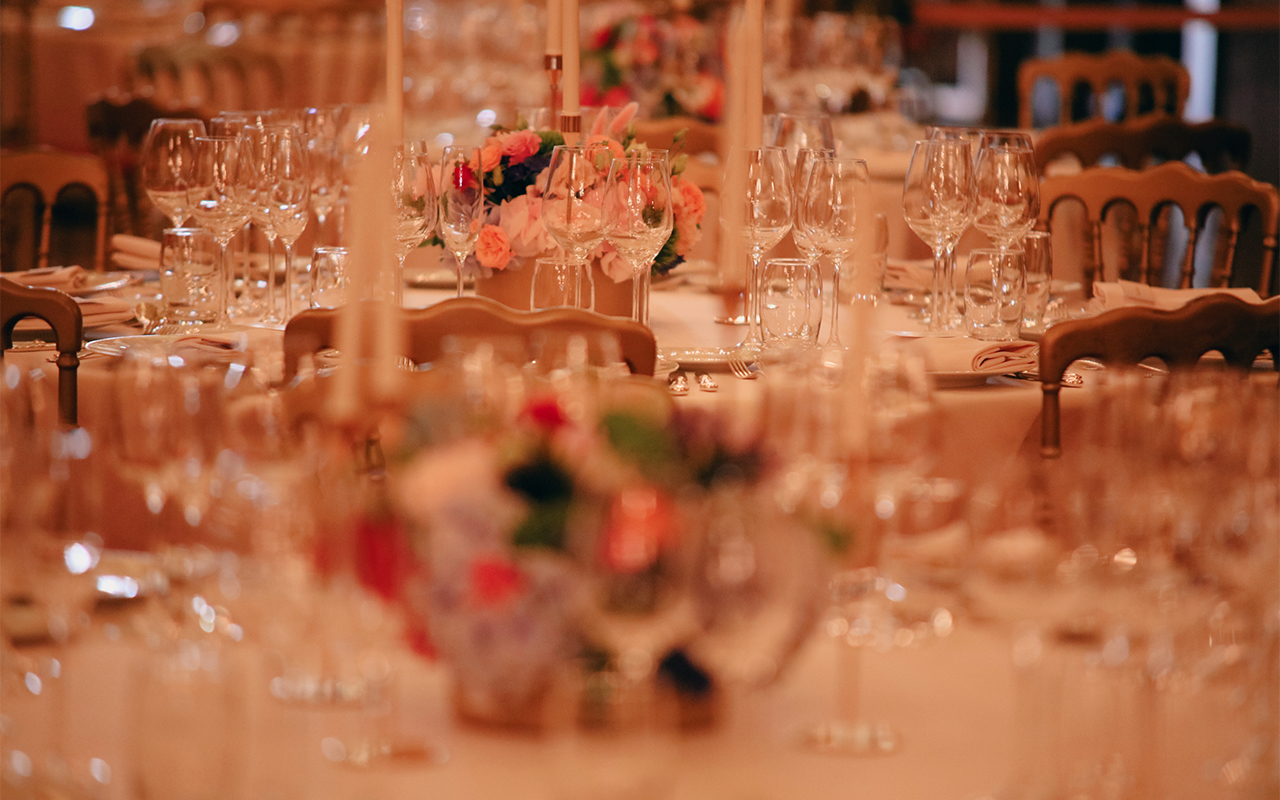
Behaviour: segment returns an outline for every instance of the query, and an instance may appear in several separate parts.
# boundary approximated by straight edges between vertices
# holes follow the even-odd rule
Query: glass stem
[[[293,243],[285,241],[284,283],[283,287],[284,297],[284,320],[285,324],[293,317],[294,297],[295,268],[293,260]]]
[[[454,255],[457,262],[457,297],[461,298],[464,294],[463,264],[466,257],[466,253],[454,252]]]
[[[757,343],[762,342],[760,311],[760,289],[763,252],[757,248],[752,248],[751,261],[746,290],[745,307],[748,329],[747,341]]]
[[[229,243],[219,239],[219,254],[221,262],[219,271],[221,279],[220,284],[219,310],[216,326],[223,329],[227,324],[229,319],[228,308],[232,294],[230,287],[232,276],[231,259],[228,247]]]
[[[841,303],[840,289],[841,259],[837,257],[832,259],[832,309],[830,319],[830,327],[827,346],[832,347],[841,347],[839,332],[839,311]]]
[[[637,322],[648,327],[649,323],[649,294],[651,275],[651,267],[647,264],[633,269],[632,319]]]
[[[947,272],[945,249],[943,243],[939,242],[934,248],[934,261],[933,280],[929,305],[929,314],[928,331],[933,332],[941,332],[948,330],[945,306],[946,302],[945,295],[947,291],[946,286],[951,279]]]
[[[276,272],[276,263],[274,247],[275,236],[268,236],[268,268],[266,286],[266,312],[264,319],[269,322],[278,321],[276,302],[276,290],[275,286]]]
[[[954,277],[956,265],[956,247],[958,243],[958,237],[952,237],[947,240],[944,251],[942,298],[942,308],[944,324],[944,330],[954,330],[957,313],[957,302]]]
[[[399,308],[403,307],[404,303],[404,265],[408,254],[400,254],[398,257],[398,264],[396,272],[393,278],[392,295],[392,302],[394,307]]]

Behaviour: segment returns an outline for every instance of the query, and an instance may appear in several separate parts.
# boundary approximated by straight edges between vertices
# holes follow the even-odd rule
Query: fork
[[[759,368],[757,364],[746,362],[735,352],[730,354],[728,362],[731,372],[735,377],[745,380],[751,380],[757,378],[759,374]]]

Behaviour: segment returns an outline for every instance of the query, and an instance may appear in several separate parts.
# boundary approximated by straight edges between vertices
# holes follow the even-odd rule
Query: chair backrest
[[[1206,172],[1215,173],[1233,169],[1242,170],[1247,167],[1251,149],[1251,134],[1246,127],[1220,120],[1191,123],[1169,114],[1155,114],[1122,121],[1092,120],[1048,128],[1040,132],[1035,144],[1035,156],[1039,173],[1044,174],[1048,165],[1067,155],[1075,155],[1082,167],[1096,166],[1105,156],[1114,156],[1121,166],[1136,170],[1160,162],[1184,160],[1193,153],[1198,156]]]
[[[33,151],[7,151],[0,154],[0,198],[19,185],[28,186],[40,195],[43,211],[40,227],[37,267],[48,267],[53,207],[62,191],[71,185],[80,185],[89,189],[94,195],[96,221],[94,269],[104,269],[107,232],[107,212],[110,195],[110,182],[107,168],[100,156],[37,150]]]
[[[77,397],[77,372],[79,361],[78,354],[83,344],[83,327],[82,312],[73,298],[62,292],[49,288],[28,287],[0,277],[0,359],[12,346],[12,335],[15,327],[22,318],[31,317],[42,319],[50,325],[55,334],[58,352],[59,381],[58,386],[60,419],[67,425],[76,426],[78,418]]]
[[[560,308],[529,312],[517,311],[484,298],[453,298],[427,308],[404,310],[407,333],[407,356],[417,363],[433,362],[443,356],[445,339],[451,336],[517,338],[528,342],[538,335],[561,341],[575,334],[587,335],[612,334],[617,338],[621,356],[633,374],[652,375],[658,358],[652,330],[632,320],[606,316],[580,309]],[[335,346],[339,309],[310,309],[297,314],[287,323],[284,338],[284,377],[286,381],[296,376],[300,356]],[[556,349],[557,341],[547,341],[548,348]]]
[[[1045,177],[1041,187],[1041,221],[1049,225],[1056,205],[1070,197],[1083,203],[1091,244],[1083,269],[1087,297],[1092,295],[1092,284],[1102,269],[1102,224],[1110,208],[1124,203],[1135,209],[1142,244],[1138,281],[1157,284],[1161,277],[1160,268],[1153,269],[1152,247],[1155,218],[1164,207],[1175,205],[1183,212],[1188,238],[1185,256],[1179,270],[1178,287],[1191,287],[1197,233],[1203,228],[1208,210],[1217,206],[1223,213],[1218,235],[1222,238],[1209,279],[1209,287],[1228,286],[1236,269],[1237,243],[1246,209],[1254,208],[1260,216],[1263,245],[1262,259],[1254,286],[1264,298],[1270,292],[1272,266],[1277,246],[1277,227],[1280,223],[1280,195],[1275,187],[1234,171],[1213,175],[1203,174],[1180,162],[1170,162],[1140,171],[1116,167],[1095,167],[1074,174]]]
[[[1057,58],[1027,59],[1018,66],[1019,127],[1030,128],[1034,126],[1033,97],[1037,81],[1046,77],[1057,84],[1059,95],[1058,125],[1074,121],[1072,112],[1078,86],[1087,86],[1091,97],[1088,118],[1102,118],[1107,114],[1104,100],[1113,84],[1122,87],[1125,99],[1122,118],[1131,118],[1146,114],[1143,101],[1149,94],[1154,112],[1166,112],[1181,116],[1189,93],[1190,79],[1187,69],[1174,59],[1164,56],[1140,56],[1128,50],[1116,50],[1101,54],[1067,53]]]
[[[1228,294],[1216,294],[1198,298],[1173,311],[1127,306],[1091,318],[1074,320],[1050,326],[1040,343],[1039,368],[1043,394],[1042,421],[1042,455],[1051,458],[1060,455],[1060,421],[1058,397],[1064,372],[1078,358],[1093,357],[1113,366],[1134,365],[1152,357],[1161,358],[1169,368],[1189,367],[1210,351],[1220,351],[1229,366],[1248,370],[1262,352],[1269,351],[1274,364],[1280,369],[1280,296],[1258,305]]]

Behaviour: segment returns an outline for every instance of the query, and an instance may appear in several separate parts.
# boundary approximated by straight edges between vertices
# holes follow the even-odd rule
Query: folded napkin
[[[1036,344],[1024,341],[992,342],[981,341],[968,337],[925,337],[914,340],[912,347],[924,349],[931,371],[943,373],[986,372],[999,369],[1009,373],[1033,369],[1037,367]]]
[[[1248,288],[1170,289],[1124,280],[1115,283],[1099,282],[1094,284],[1094,296],[1092,304],[1098,312],[1128,306],[1146,307],[1164,310],[1173,310],[1181,307],[1190,301],[1208,295],[1221,293],[1232,294],[1248,302],[1259,303],[1261,299],[1255,290]]]
[[[75,298],[82,313],[83,324],[86,328],[127,321],[135,317],[134,302],[112,296],[97,296],[90,298]],[[38,330],[49,328],[45,322],[37,318],[25,318],[18,323],[17,330]]]
[[[18,283],[33,287],[52,288],[62,291],[68,291],[87,285],[87,272],[79,266],[68,266],[66,267],[53,267],[8,273],[3,276]]]
[[[161,252],[161,244],[153,240],[125,234],[116,234],[111,237],[111,259],[114,264],[124,269],[158,269]]]

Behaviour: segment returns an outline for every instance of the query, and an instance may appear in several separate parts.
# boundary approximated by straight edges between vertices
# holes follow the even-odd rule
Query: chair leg
[[[1057,458],[1061,455],[1060,438],[1060,409],[1059,402],[1060,384],[1056,382],[1042,384],[1043,395],[1041,424],[1042,428],[1042,441],[1041,454],[1043,458],[1052,459]]]

